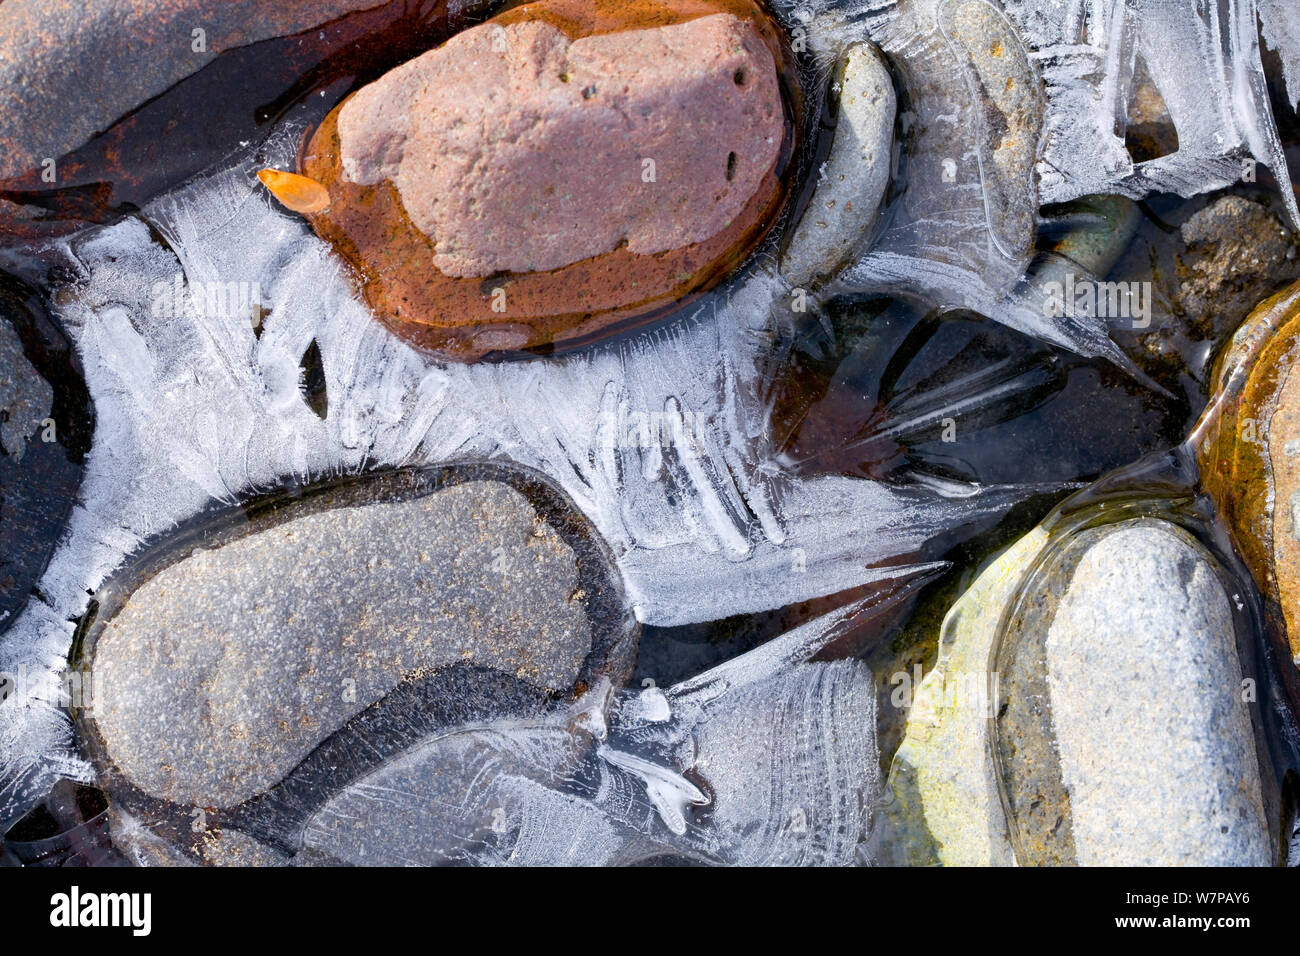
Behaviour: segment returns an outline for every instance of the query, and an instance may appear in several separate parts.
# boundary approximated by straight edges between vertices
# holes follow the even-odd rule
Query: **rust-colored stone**
[[[1264,595],[1279,646],[1300,662],[1300,536],[1293,518],[1293,496],[1300,503],[1300,391],[1300,286],[1298,282],[1256,307],[1217,361],[1214,374],[1215,394],[1188,442],[1198,459],[1202,485],[1230,527],[1235,544]],[[1284,675],[1294,694],[1300,687],[1300,670]]]
[[[340,138],[340,125],[349,136],[344,111],[364,90],[335,109],[304,146],[299,171],[329,191],[329,210],[306,215],[313,228],[353,265],[375,315],[416,346],[453,360],[470,361],[489,356],[576,346],[613,330],[663,316],[720,280],[742,262],[774,222],[786,197],[784,174],[795,145],[793,69],[778,27],[751,0],[675,0],[669,4],[618,0],[545,0],[513,8],[474,30],[494,31],[531,22],[545,24],[545,29],[530,28],[526,33],[554,39],[556,29],[571,42],[625,31],[674,26],[720,14],[738,18],[776,76],[734,78],[736,85],[779,83],[783,107],[778,126],[781,143],[763,159],[767,171],[746,170],[750,180],[735,212],[711,222],[679,195],[688,244],[672,248],[662,221],[638,232],[634,223],[612,249],[606,237],[617,234],[607,221],[599,242],[578,244],[584,257],[547,269],[566,258],[553,242],[536,241],[520,255],[502,243],[468,256],[438,256],[448,250],[412,223],[432,221],[428,205],[406,209],[402,196],[413,196],[409,172],[397,182],[359,173]],[[584,189],[599,193],[595,182],[561,183],[581,205]],[[386,168],[387,155],[368,155],[369,170]],[[665,120],[688,135],[693,123],[688,118]],[[534,271],[506,271],[531,261],[542,265]],[[699,148],[717,150],[718,143],[701,143]],[[698,197],[700,203],[718,200],[712,195]],[[702,130],[711,117],[696,117]],[[463,225],[467,218],[440,220]],[[577,163],[556,166],[560,174]]]

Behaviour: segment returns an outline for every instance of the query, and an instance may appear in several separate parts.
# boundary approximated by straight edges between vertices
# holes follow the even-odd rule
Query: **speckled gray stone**
[[[1245,704],[1228,595],[1201,547],[1180,528],[1150,520],[1137,520],[1093,531],[1057,607],[1046,641],[1051,707],[1064,787],[1068,788],[1077,861],[1084,865],[1269,865],[1272,861],[1251,721]]]
[[[1059,555],[1044,554],[1056,543],[1043,525],[1020,539],[981,574],[943,620],[939,660],[919,686],[878,817],[876,862],[885,864],[1034,865],[1068,862],[1095,865],[1266,865],[1272,862],[1252,726],[1245,705],[1230,604],[1211,557],[1190,534],[1166,522],[1145,517],[1082,531],[1061,542]],[[963,687],[963,676],[996,685],[996,717]]]
[[[782,274],[792,285],[803,286],[832,273],[847,261],[856,247],[868,238],[891,174],[893,133],[897,104],[890,74],[881,54],[869,43],[853,45],[842,59],[836,76],[839,87],[839,116],[829,157],[818,173],[818,185],[794,233],[782,264]]]
[[[502,483],[477,479],[406,501],[334,508],[296,517],[207,551],[197,551],[166,568],[138,588],[104,627],[92,650],[94,721],[109,759],[137,786],[155,797],[201,807],[229,807],[273,785],[345,721],[392,690],[401,680],[461,661],[497,669],[547,691],[570,691],[594,642],[575,553],[519,492]]]

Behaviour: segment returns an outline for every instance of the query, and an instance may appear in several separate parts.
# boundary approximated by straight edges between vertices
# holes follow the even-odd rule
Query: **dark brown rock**
[[[378,6],[380,0],[226,0],[219,5],[199,0],[8,0],[0,5],[0,180],[19,176],[39,166],[43,158],[59,158],[130,111],[205,66],[223,51],[312,28],[348,13]],[[196,52],[194,30],[203,29],[203,50]]]

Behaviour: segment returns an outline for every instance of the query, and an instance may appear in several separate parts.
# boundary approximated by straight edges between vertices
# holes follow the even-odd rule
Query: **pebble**
[[[110,764],[147,795],[179,804],[223,809],[247,800],[281,780],[318,745],[352,718],[406,682],[459,663],[501,672],[547,694],[565,696],[591,677],[587,661],[621,661],[630,632],[628,617],[598,615],[597,582],[588,579],[575,548],[520,492],[497,480],[472,480],[404,500],[327,506],[329,497],[290,506],[273,526],[194,549],[150,576],[113,610],[109,602],[86,642],[93,685],[93,729]]]
[[[1086,532],[1069,547],[1078,558],[1046,634],[1047,671],[1052,721],[1079,864],[1113,866],[1264,866],[1273,862],[1251,720],[1245,701],[1229,600],[1212,560],[1191,536],[1165,523],[1140,519]]]
[[[1229,601],[1214,560],[1190,534],[1165,522],[1143,518],[1094,528],[1067,539],[1059,551],[1043,526],[1021,539],[984,571],[949,612],[941,629],[939,664],[921,680],[889,777],[889,786],[874,841],[877,862],[958,865],[1268,865],[1274,858],[1263,805],[1261,778]]]
[[[682,0],[661,4],[545,0],[508,11],[386,74],[342,103],[313,134],[298,171],[329,191],[329,207],[306,218],[355,267],[374,313],[404,339],[443,358],[465,361],[589,340],[605,330],[670,310],[723,277],[759,243],[784,200],[783,170],[794,141],[782,87],[784,50],[767,15],[746,0]]]
[[[830,155],[818,173],[818,185],[792,237],[782,263],[782,274],[792,286],[802,287],[844,265],[856,248],[868,239],[890,179],[892,159],[893,132],[897,103],[890,73],[880,52],[869,43],[852,46],[842,58],[835,76],[840,90],[838,118]]]

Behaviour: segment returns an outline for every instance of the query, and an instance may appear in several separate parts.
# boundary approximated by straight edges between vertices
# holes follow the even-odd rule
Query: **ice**
[[[1284,0],[1234,0],[1225,4],[1180,0],[1006,0],[1006,10],[1033,49],[1046,86],[1048,105],[1043,156],[1038,165],[1040,199],[1046,203],[1067,201],[1088,194],[1113,193],[1136,199],[1161,190],[1189,196],[1241,182],[1251,160],[1268,166],[1276,175],[1292,223],[1300,226],[1300,216],[1268,98],[1257,33],[1257,17],[1262,19],[1265,38],[1281,50],[1290,97],[1295,101],[1298,81],[1293,5]],[[1141,58],[1167,106],[1179,138],[1176,152],[1143,162],[1134,162],[1123,141],[1137,59]]]
[[[1296,23],[1294,6],[1286,0],[1258,0],[1257,4],[1263,38],[1270,49],[1276,52],[1281,58],[1288,99],[1293,108],[1300,107],[1300,24]]]
[[[1035,56],[997,6],[977,0],[884,0],[874,3],[843,4],[828,2],[795,5],[787,13],[791,23],[802,24],[818,63],[829,64],[852,43],[869,39],[887,55],[907,106],[901,118],[902,144],[893,193],[869,252],[820,293],[823,298],[846,293],[878,292],[910,298],[926,309],[977,311],[1019,330],[1090,357],[1103,357],[1131,371],[1134,367],[1108,338],[1105,322],[1096,317],[1056,318],[1045,316],[1040,293],[1025,277],[1033,261],[1037,221],[1036,151],[1048,113]],[[988,56],[981,48],[999,43],[1000,55]]]
[[[946,498],[919,487],[889,487],[857,479],[789,479],[771,459],[764,389],[773,371],[764,358],[779,328],[784,289],[761,268],[694,315],[615,343],[557,358],[470,366],[434,364],[411,350],[370,318],[333,255],[301,223],[271,208],[244,165],[154,204],[144,218],[168,243],[160,245],[144,221],[128,219],[70,247],[86,279],[61,315],[83,355],[101,426],[88,468],[84,506],[48,581],[53,603],[69,613],[121,558],[117,545],[154,536],[213,500],[228,501],[291,476],[303,479],[379,466],[500,457],[539,470],[561,485],[610,541],[627,576],[642,621],[678,624],[770,608],[874,580],[866,564],[915,553],[937,531],[991,516],[1015,500],[1017,489],[982,489],[978,495]],[[265,309],[260,338],[246,313],[201,314],[188,300],[177,316],[158,317],[157,294],[182,274],[190,290],[241,282],[256,289]],[[299,361],[314,341],[322,354],[329,411],[320,419],[301,398]],[[765,568],[763,587],[736,588],[727,580],[750,564]],[[673,564],[698,567],[700,587],[687,595]],[[784,574],[797,547],[806,563],[798,576]],[[868,560],[851,570],[842,557],[851,551]],[[640,420],[663,426],[647,437]]]
[[[336,256],[297,219],[272,207],[252,173],[261,162],[287,162],[298,131],[288,127],[269,146],[269,154],[191,184],[149,206],[142,215],[71,240],[66,250],[79,278],[62,298],[59,316],[81,354],[98,419],[80,502],[40,587],[58,629],[35,627],[29,614],[5,635],[0,670],[31,656],[56,673],[87,598],[132,551],[217,502],[230,502],[288,479],[309,480],[391,466],[502,458],[539,471],[561,486],[610,543],[638,617],[648,624],[675,625],[764,610],[936,568],[925,544],[939,534],[986,526],[1031,489],[890,485],[859,479],[790,477],[774,458],[769,439],[770,384],[789,317],[782,283],[762,264],[694,314],[616,342],[559,357],[470,366],[434,363],[409,348],[370,317]],[[50,734],[52,703],[21,696],[0,711],[11,737],[63,754],[67,736]],[[300,361],[313,342],[319,347],[327,389],[327,414],[319,417],[302,397]],[[205,304],[213,289],[233,289],[222,309]]]
[[[869,610],[859,603],[811,621],[758,649],[664,691],[618,692],[599,686],[578,704],[543,721],[505,721],[440,737],[416,747],[340,792],[305,825],[303,861],[360,864],[439,863],[604,865],[667,857],[710,863],[843,865],[854,862],[871,824],[879,772],[875,742],[874,681],[867,667],[855,661],[807,663],[845,624]],[[389,823],[380,829],[368,824],[377,818]]]
[[[1267,41],[1280,52],[1292,101],[1300,99],[1300,49],[1287,0],[1238,0],[1222,5],[1174,0],[1007,0],[1000,8],[987,0],[889,0],[846,4],[822,0],[783,7],[789,22],[806,24],[807,41],[824,64],[857,39],[871,39],[887,54],[904,93],[902,179],[880,233],[866,256],[822,294],[884,289],[938,309],[969,309],[1086,356],[1103,357],[1132,372],[1136,370],[1109,339],[1103,317],[1051,317],[1044,314],[1032,249],[1037,223],[1031,213],[1037,203],[1060,203],[1093,194],[1115,194],[1137,199],[1158,191],[1192,196],[1254,177],[1253,162],[1275,172],[1293,224],[1300,220],[1268,98],[1256,29],[1257,12]],[[1179,137],[1177,151],[1145,162],[1134,162],[1124,143],[1129,101],[1139,57],[1162,94]],[[1001,62],[1016,87],[1042,89],[1041,97],[1024,96],[1019,115],[980,74],[979,62]],[[978,28],[967,31],[1001,47],[996,58],[963,43],[959,24],[972,17]],[[1029,150],[1007,149],[1007,139],[1025,140]]]
[[[88,779],[59,706],[58,678],[87,598],[131,552],[206,509],[276,485],[395,466],[497,458],[535,469],[562,487],[611,545],[639,620],[668,627],[772,609],[870,584],[885,586],[936,570],[934,541],[985,527],[1036,488],[964,485],[908,475],[890,484],[860,478],[795,476],[770,445],[772,387],[792,338],[791,291],[777,275],[772,247],[691,315],[580,352],[519,362],[465,366],[433,363],[371,319],[342,263],[299,219],[274,207],[253,176],[259,166],[291,167],[301,128],[290,121],[256,150],[152,203],[139,215],[76,237],[61,247],[77,279],[59,294],[58,316],[79,351],[98,417],[80,501],[34,599],[0,642],[0,669],[23,677],[17,696],[0,709],[0,822],[11,820],[54,775]],[[940,310],[969,309],[1082,354],[1126,364],[1098,318],[1049,319],[1031,281],[1037,205],[1095,192],[1139,196],[1160,188],[1197,193],[1235,180],[1247,155],[1285,171],[1263,89],[1253,3],[1233,3],[1225,20],[1191,2],[1009,2],[1005,14],[979,0],[776,4],[788,27],[804,29],[820,76],[849,43],[869,37],[883,47],[910,97],[898,183],[875,243],[862,260],[812,299],[885,291]],[[973,8],[1000,32],[1010,68],[1045,87],[1041,103],[1029,91],[1019,120],[1031,134],[1041,121],[1043,153],[1036,166],[1003,149],[959,23]],[[1124,96],[1140,52],[1179,124],[1180,151],[1136,166],[1121,155]],[[661,823],[694,803],[694,792],[622,757],[599,760],[603,784]],[[823,700],[832,690],[858,709],[856,667],[791,666],[762,685],[769,701]],[[304,399],[302,362],[314,346],[321,358],[328,400],[321,416]],[[791,855],[760,843],[743,850],[702,843],[704,856]],[[573,803],[520,785],[526,804],[557,813]],[[1276,10],[1264,4],[1269,37],[1284,36]],[[1166,63],[1160,52],[1178,45],[1201,54]],[[738,704],[712,726],[744,720]],[[665,762],[605,743],[606,752]],[[788,804],[789,814],[815,812],[799,798]],[[1292,67],[1295,45],[1278,39]],[[1016,110],[994,102],[1004,120]],[[813,710],[798,720],[831,719]]]

